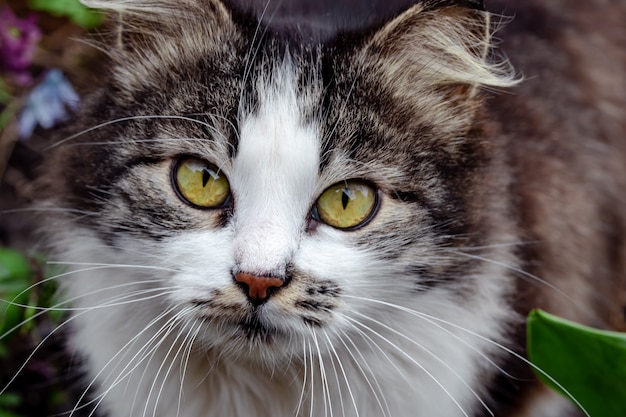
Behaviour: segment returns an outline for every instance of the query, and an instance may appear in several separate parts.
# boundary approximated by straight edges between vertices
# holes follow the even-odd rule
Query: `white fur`
[[[64,261],[130,265],[113,268],[96,267],[71,274],[63,286],[76,307],[74,344],[88,355],[89,370],[103,402],[100,406],[113,417],[231,417],[272,416],[449,417],[470,415],[486,393],[469,388],[479,386],[482,370],[492,366],[484,356],[498,350],[488,340],[501,340],[503,330],[497,323],[510,322],[511,312],[501,301],[509,288],[502,265],[488,262],[480,275],[480,289],[462,305],[445,290],[433,290],[422,295],[413,293],[414,276],[404,276],[399,264],[374,258],[367,248],[353,246],[351,234],[322,225],[312,231],[306,231],[308,212],[320,190],[330,186],[317,176],[320,147],[317,128],[301,120],[293,70],[287,61],[271,78],[258,83],[260,105],[257,112],[242,115],[239,149],[232,163],[221,165],[231,184],[236,209],[229,227],[185,233],[160,243],[138,238],[120,242],[117,250],[107,246],[88,231],[74,231],[58,244],[65,255]],[[330,321],[322,329],[305,327],[289,310],[289,291],[279,292],[264,305],[259,317],[289,334],[281,346],[250,346],[232,336],[238,331],[224,323],[205,321],[191,312],[190,303],[218,288],[224,300],[245,310],[248,303],[242,291],[233,283],[232,271],[281,274],[289,261],[309,275],[339,282],[344,291]],[[389,215],[393,202],[382,206],[379,216]],[[504,245],[498,260],[506,264],[508,255]],[[251,359],[255,352],[264,360]],[[436,256],[425,249],[424,256]]]
[[[238,208],[235,217],[236,258],[241,270],[252,273],[276,273],[282,276],[286,264],[296,251],[314,195],[319,161],[319,145],[318,134],[314,126],[304,126],[301,122],[296,94],[295,75],[287,71],[276,71],[273,79],[264,81],[270,85],[258,85],[264,99],[257,114],[244,120],[241,126],[240,141],[237,155],[233,162],[233,173],[231,180]]]

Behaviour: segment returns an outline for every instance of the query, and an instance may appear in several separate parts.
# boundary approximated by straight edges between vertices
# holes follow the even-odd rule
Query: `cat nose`
[[[239,273],[235,275],[235,280],[245,291],[250,302],[255,305],[259,305],[266,301],[269,298],[271,291],[267,291],[271,288],[280,288],[285,284],[285,280],[281,278],[266,276],[258,276],[247,273]]]

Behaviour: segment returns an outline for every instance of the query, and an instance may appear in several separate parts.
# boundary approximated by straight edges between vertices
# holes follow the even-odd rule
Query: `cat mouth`
[[[222,323],[218,327],[225,325],[231,329],[228,333],[240,342],[242,338],[250,342],[267,344],[272,342],[284,332],[277,327],[271,324],[264,316],[262,306],[255,306],[246,311],[243,310],[241,306],[232,306],[220,305],[216,312],[211,310],[217,306],[213,301],[195,301],[193,304],[201,309],[200,315],[205,322],[212,323]]]
[[[278,334],[279,333],[276,328],[268,326],[256,313],[241,320],[237,323],[237,328],[241,331],[243,336],[249,341],[265,343],[271,343]]]

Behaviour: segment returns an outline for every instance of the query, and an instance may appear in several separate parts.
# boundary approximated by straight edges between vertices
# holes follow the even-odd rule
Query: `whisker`
[[[183,397],[183,389],[188,367],[189,369],[189,363],[195,342],[202,328],[203,323],[199,322],[196,328],[195,332],[192,333],[192,336],[189,340],[185,349],[184,357],[180,365],[180,378],[181,382],[179,390],[178,399],[178,403],[176,417],[180,417],[181,408]]]
[[[177,308],[174,306],[163,312],[149,322],[142,331],[138,333],[121,347],[117,353],[106,363],[92,379],[83,392],[83,393],[77,402],[69,417],[72,417],[75,412],[88,406],[91,404],[96,403],[96,410],[101,401],[97,399],[105,396],[106,392],[100,395],[79,407],[80,402],[85,398],[88,392],[96,382],[96,381],[117,358],[124,353],[123,358],[127,355],[126,350],[138,340],[145,332],[147,333],[150,328]],[[106,382],[112,374],[110,372],[109,376],[103,381]],[[135,357],[133,357],[129,363],[132,363]],[[129,365],[120,371],[125,371]]]
[[[311,372],[311,379],[310,388],[311,386],[310,395],[310,404],[309,417],[313,417],[315,392],[314,387],[315,383],[314,385],[315,368],[313,363],[314,359],[314,352],[313,352],[310,340],[307,342],[309,349],[310,366]]]
[[[398,346],[387,338],[363,323],[357,320],[347,317],[345,318],[352,321],[357,325],[362,327],[388,344],[394,349],[424,372],[428,376],[453,402],[458,409],[462,412],[465,417],[470,417],[467,413],[454,397],[436,377],[421,364],[415,360],[412,356],[406,353],[402,348]]]
[[[322,385],[322,389],[324,410],[324,416],[327,417],[329,410],[332,417],[332,407],[330,407],[330,394],[327,377],[326,373],[323,359],[317,338],[317,336],[314,331],[311,331],[316,349],[318,361],[320,372],[320,376]]]
[[[380,399],[378,393],[383,392],[380,385],[368,362],[346,332],[344,330],[342,333],[350,342],[356,353],[360,356],[361,360],[365,365],[369,372],[369,376],[364,370],[360,363],[360,362],[339,334],[336,335],[346,350],[353,360],[371,391],[383,414],[383,417],[388,417],[391,413],[387,402],[384,396]],[[374,380],[375,387],[373,386],[370,380],[370,375]]]
[[[89,402],[96,402],[95,411],[103,401],[107,394],[135,371],[142,363],[157,350],[160,344],[152,345],[163,333],[169,334],[168,325],[170,330],[177,315],[168,319],[133,356],[110,384],[106,390]],[[148,329],[159,322],[172,312],[176,310],[179,306],[173,306],[163,312],[149,322],[145,329],[144,329],[126,343],[113,358],[107,362],[106,366],[102,367],[98,375],[102,374],[105,370],[121,352],[127,351],[129,347],[135,344],[144,333],[147,333]],[[103,381],[107,382],[115,370],[114,367]],[[90,385],[95,384],[97,377],[94,377]],[[142,375],[142,380],[145,373],[147,368],[144,368],[144,372]],[[134,403],[131,409],[134,409]]]
[[[469,254],[462,251],[454,250],[446,248],[448,252],[467,257],[471,259],[479,260],[485,262],[504,267],[526,278],[530,278],[530,282],[535,282],[544,286],[556,292],[560,295],[564,297],[569,301],[577,308],[587,314],[592,314],[588,309],[565,292],[549,282],[539,277],[514,266],[495,260],[476,255]]]
[[[356,416],[359,417],[359,413],[358,408],[350,383],[349,379],[346,373],[341,360],[327,332],[323,330],[323,333],[327,341],[327,347],[331,352],[333,356],[337,359],[338,365],[340,369],[346,384],[346,388],[348,391]],[[343,402],[340,396],[340,398],[343,414],[345,417],[345,412],[343,409]],[[340,388],[338,392],[341,392]]]
[[[302,407],[305,393],[306,389],[308,375],[307,356],[308,351],[307,350],[306,338],[303,334],[302,338],[303,356],[304,360],[303,361],[303,379],[301,391],[299,398],[294,415],[295,416],[299,416],[301,407]]]
[[[146,401],[146,407],[151,397],[153,388],[155,385],[168,357],[169,357],[181,336],[185,335],[183,339],[171,360],[169,365],[162,379],[161,385],[157,393],[152,417],[156,417],[157,410],[160,399],[168,377],[170,374],[180,354],[186,346],[187,341],[191,335],[190,333],[185,334],[179,330],[177,335],[170,345],[170,347],[163,357],[163,361],[158,370]],[[176,316],[176,320],[181,321],[193,308],[189,306],[188,308],[180,312]]]
[[[561,390],[565,393],[567,397],[579,407],[587,417],[591,417],[585,409],[574,396],[557,381],[540,368],[518,353],[507,347],[497,342],[456,324],[425,313],[403,307],[380,300],[370,299],[364,299],[362,300],[383,305],[400,310],[420,318],[424,318],[425,317],[431,320],[439,322],[462,331],[490,344],[513,356],[543,375],[553,383]]]
[[[339,402],[341,409],[342,417],[346,417],[345,409],[343,401],[343,397],[341,388],[341,384],[339,378],[339,374],[335,365],[335,362],[331,352],[332,347],[329,343],[325,343],[326,347],[326,351],[328,352],[330,364],[331,364],[337,385],[337,391],[339,398]],[[329,401],[329,406],[332,410],[332,403],[333,402]],[[332,411],[331,413],[332,416]]]
[[[432,321],[422,316],[421,319],[434,326],[446,333],[472,350],[501,373],[511,379],[516,380],[521,380],[507,372],[494,361],[490,358],[484,353],[464,339],[447,329],[443,326]],[[363,301],[376,301],[375,299],[365,298],[345,295],[346,298],[350,298],[357,299]]]
[[[214,127],[207,123],[190,117],[177,115],[137,115],[135,116],[131,116],[123,117],[101,123],[71,135],[43,149],[43,152],[46,152],[64,144],[79,137],[94,131],[114,124],[139,120],[156,120],[160,119],[169,120],[178,120],[187,121],[198,124],[221,135]]]
[[[464,385],[481,404],[490,415],[494,417],[494,414],[487,405],[480,397],[477,392],[473,389],[457,371],[430,350],[420,343],[385,324],[373,318],[364,315],[360,313],[354,312],[354,314],[371,321],[410,342],[424,351],[440,363],[454,375],[458,378],[460,382]]]

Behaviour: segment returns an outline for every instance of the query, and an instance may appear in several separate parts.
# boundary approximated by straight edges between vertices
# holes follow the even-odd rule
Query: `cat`
[[[524,357],[524,317],[535,307],[600,328],[624,329],[626,297],[626,138],[622,41],[617,28],[626,7],[615,3],[602,12],[600,2],[493,2],[490,9],[515,17],[492,39],[500,17],[486,12],[481,1],[421,0],[383,21],[318,38],[251,13],[226,0],[89,0],[84,3],[110,12],[111,28],[101,46],[111,61],[103,86],[83,101],[76,123],[48,152],[35,190],[53,260],[68,268],[58,279],[64,299],[72,306],[70,346],[84,359],[89,396],[75,406],[113,417],[452,416],[579,416],[569,401],[539,385]]]

